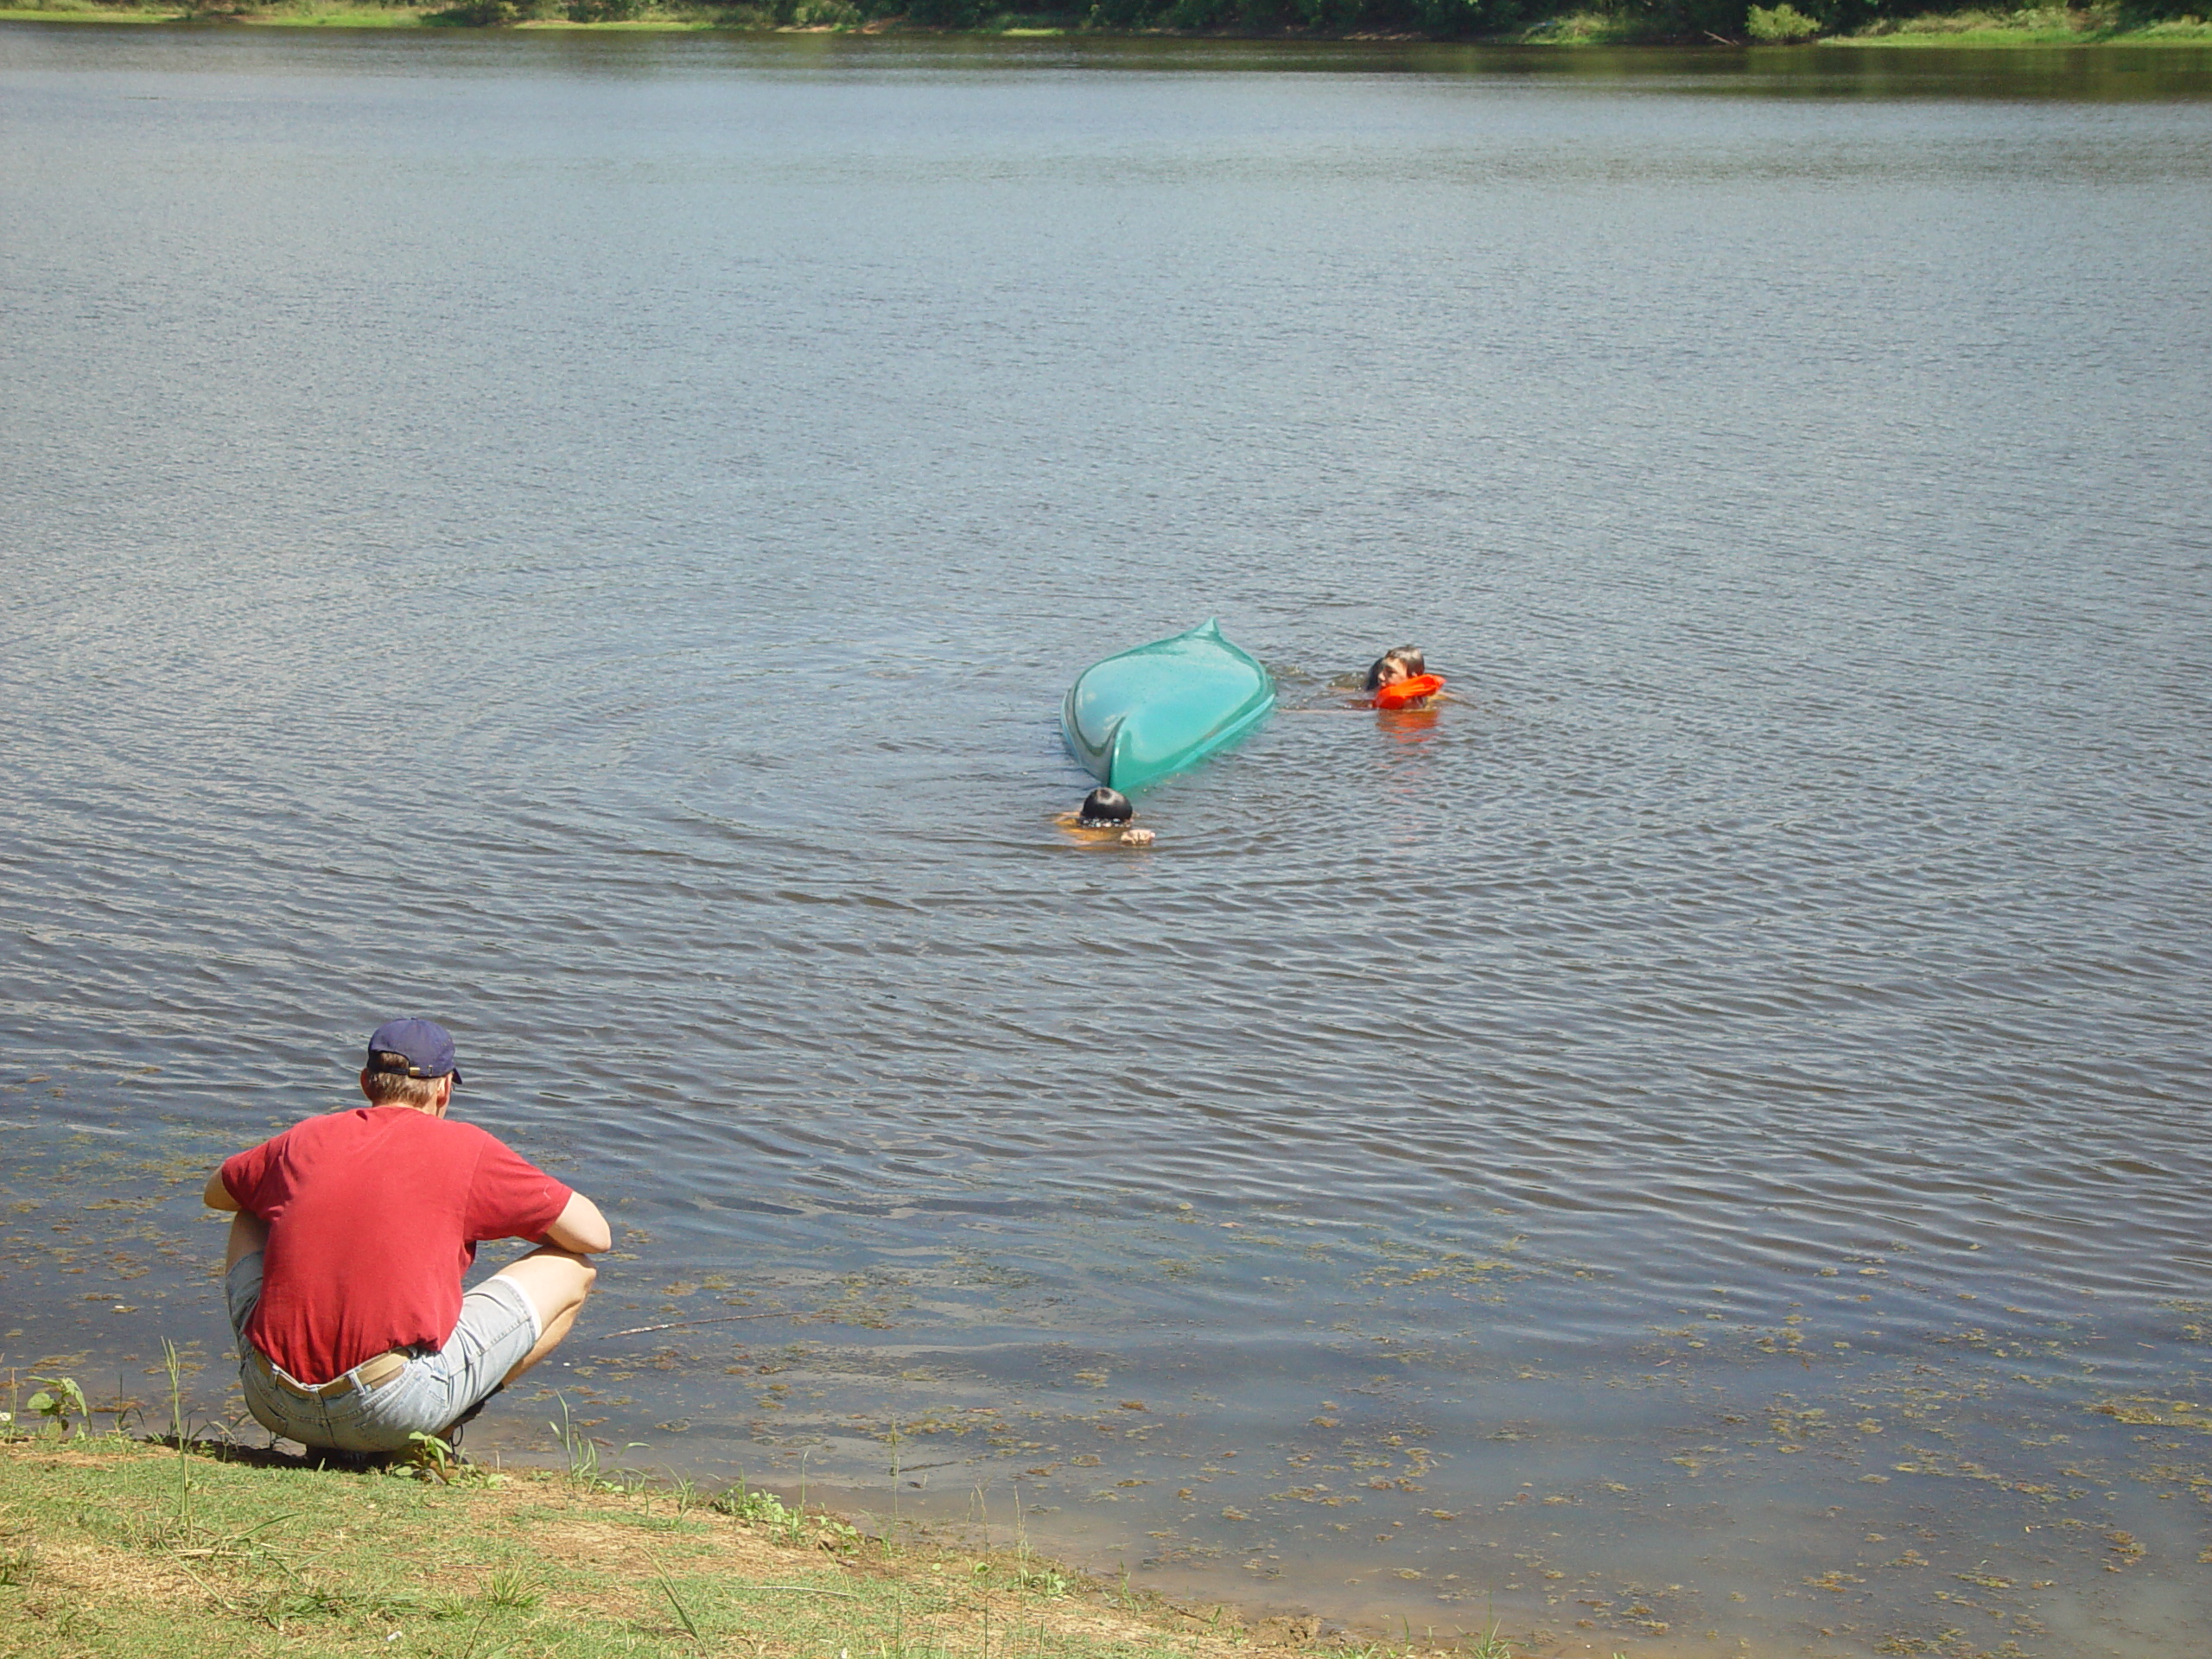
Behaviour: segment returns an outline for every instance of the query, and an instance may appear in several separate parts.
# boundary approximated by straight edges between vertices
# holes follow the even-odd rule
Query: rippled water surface
[[[6,1363],[49,1359],[130,1400],[162,1335],[193,1344],[215,1410],[226,1345],[197,1186],[217,1156],[345,1097],[362,1036],[390,1012],[429,1012],[460,1034],[468,1113],[608,1204],[620,1255],[545,1391],[494,1407],[488,1444],[542,1453],[552,1389],[633,1463],[831,1488],[860,1510],[1027,1519],[1033,1537],[1192,1597],[1466,1629],[1494,1612],[1542,1652],[2177,1654],[2212,1615],[2212,1196],[2204,1116],[2212,656],[2212,56],[2183,54],[1518,54],[1363,48],[369,36],[6,28],[0,35],[0,956]],[[1243,748],[1142,798],[1151,850],[1077,846],[1050,823],[1086,785],[1059,746],[1058,697],[1090,659],[1212,616],[1277,671],[1285,709]],[[1462,698],[1427,717],[1357,711],[1331,679],[1411,638]]]

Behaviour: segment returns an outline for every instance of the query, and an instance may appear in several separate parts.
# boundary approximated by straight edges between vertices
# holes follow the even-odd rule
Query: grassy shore
[[[33,4],[0,5],[0,20],[134,24],[203,23],[298,28],[403,29],[493,25],[521,30],[606,33],[735,31],[876,34],[936,33],[1033,38],[1128,32],[1090,29],[1084,11],[1005,11],[956,31],[938,30],[891,17],[864,20],[843,0],[799,0],[799,22],[779,22],[772,1],[706,5],[667,0],[620,0],[634,15],[608,19],[605,0],[568,7],[581,16],[521,16],[533,7],[510,0],[461,0],[430,5],[363,3],[359,0],[181,0],[149,5],[129,0],[38,0]],[[1774,9],[1806,23],[1804,29],[1737,42],[1710,35],[1695,43],[1897,48],[1942,47],[2162,46],[2212,42],[2212,21],[2192,16],[2144,22],[2113,6],[2052,6],[1952,12],[1884,20],[1852,33],[1821,35],[1811,19],[1785,6]],[[1478,43],[1617,46],[1656,43],[1635,17],[1600,11],[1567,11]]]
[[[1254,1630],[1226,1608],[1181,1608],[1118,1586],[1089,1581],[1019,1549],[981,1551],[940,1541],[870,1539],[824,1514],[798,1515],[766,1493],[726,1495],[711,1506],[689,1488],[648,1488],[540,1471],[340,1471],[284,1461],[222,1461],[204,1447],[181,1452],[114,1437],[0,1440],[0,1653],[123,1658],[433,1654],[449,1659],[572,1659],[730,1653],[766,1659],[1219,1659],[1312,1631],[1281,1620]],[[1461,1659],[1511,1659],[1496,1641],[1459,1648]]]

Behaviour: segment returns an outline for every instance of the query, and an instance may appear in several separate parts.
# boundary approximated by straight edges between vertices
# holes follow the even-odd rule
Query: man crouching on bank
[[[388,1021],[372,1036],[359,1084],[369,1105],[312,1117],[222,1165],[205,1187],[205,1204],[235,1215],[226,1259],[227,1300],[240,1356],[243,1393],[252,1416],[274,1433],[315,1448],[376,1454],[401,1451],[416,1433],[447,1437],[495,1391],[547,1356],[569,1332],[597,1276],[588,1257],[611,1246],[609,1226],[593,1202],[528,1163],[486,1131],[446,1116],[460,1075],[451,1035],[428,1020]],[[466,1293],[461,1285],[480,1242],[514,1236],[540,1247]]]

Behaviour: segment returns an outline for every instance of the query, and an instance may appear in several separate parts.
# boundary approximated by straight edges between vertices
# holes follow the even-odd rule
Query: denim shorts
[[[499,1388],[508,1372],[534,1348],[541,1334],[538,1317],[526,1294],[513,1281],[493,1276],[466,1293],[457,1325],[440,1352],[411,1357],[402,1372],[373,1389],[357,1387],[334,1398],[296,1392],[275,1382],[255,1359],[245,1330],[262,1293],[264,1260],[259,1251],[241,1257],[226,1274],[226,1287],[232,1323],[238,1338],[243,1393],[252,1416],[272,1433],[311,1447],[349,1452],[385,1452],[404,1449],[414,1433],[443,1435],[465,1413]]]

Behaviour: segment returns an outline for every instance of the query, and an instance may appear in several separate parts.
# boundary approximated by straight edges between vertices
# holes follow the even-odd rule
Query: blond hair
[[[437,1104],[441,1085],[447,1078],[417,1078],[401,1072],[371,1071],[363,1073],[362,1084],[365,1095],[373,1105],[400,1105],[427,1111]]]

